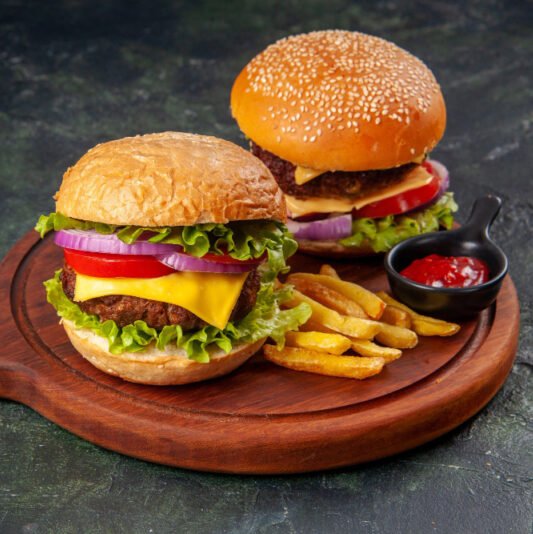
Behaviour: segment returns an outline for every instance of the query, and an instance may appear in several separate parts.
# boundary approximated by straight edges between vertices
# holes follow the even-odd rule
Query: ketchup
[[[431,254],[421,259],[414,260],[411,264],[400,272],[400,274],[418,283],[429,286],[436,287],[468,287],[485,283],[489,277],[489,272],[487,264],[482,260],[473,257],[459,256],[443,256],[435,254]]]

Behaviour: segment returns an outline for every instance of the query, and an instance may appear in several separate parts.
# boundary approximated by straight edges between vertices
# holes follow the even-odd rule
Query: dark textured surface
[[[515,367],[503,389],[484,411],[464,426],[434,443],[393,459],[331,473],[285,477],[238,477],[200,474],[148,464],[97,448],[65,432],[22,405],[0,400],[0,532],[353,532],[530,533],[532,526],[532,391],[530,382],[533,336],[531,228],[533,221],[531,172],[533,168],[533,3],[524,1],[432,2],[279,2],[198,1],[194,2],[28,2],[3,0],[0,7],[0,211],[2,255],[33,224],[38,214],[52,209],[52,198],[63,171],[96,142],[132,134],[173,129],[212,134],[244,143],[228,111],[228,97],[234,75],[257,52],[273,40],[290,33],[335,27],[367,31],[393,40],[428,62],[441,83],[448,106],[448,130],[433,156],[449,165],[463,221],[475,196],[492,191],[504,198],[503,212],[491,232],[510,257],[510,271],[519,291],[522,308],[521,339]]]

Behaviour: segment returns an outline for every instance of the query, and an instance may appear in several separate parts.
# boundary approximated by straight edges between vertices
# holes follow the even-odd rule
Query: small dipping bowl
[[[405,240],[394,247],[385,257],[384,264],[392,292],[397,299],[418,312],[451,320],[470,318],[490,305],[496,298],[508,269],[508,261],[503,251],[489,238],[489,229],[499,212],[502,202],[498,196],[489,195],[476,199],[469,218],[466,224],[455,230],[429,233]],[[399,273],[415,260],[423,258],[431,254],[438,254],[444,256],[469,256],[482,260],[488,265],[489,279],[486,283],[463,288],[444,288],[422,285],[403,276]]]

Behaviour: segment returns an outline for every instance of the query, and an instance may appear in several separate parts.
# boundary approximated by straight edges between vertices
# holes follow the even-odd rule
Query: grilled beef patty
[[[131,324],[136,320],[143,320],[151,327],[158,329],[170,324],[180,325],[184,331],[200,329],[208,324],[191,312],[179,306],[171,304],[136,297],[117,295],[111,295],[76,303],[85,313],[97,315],[101,321],[112,320],[120,327]],[[231,316],[231,320],[238,321],[248,314],[255,305],[257,295],[260,285],[260,276],[256,269],[249,273],[244,284]],[[65,263],[61,275],[62,286],[65,293],[71,301],[74,297],[76,273],[70,266]]]
[[[340,171],[329,171],[302,185],[297,185],[294,178],[296,166],[292,163],[281,158],[263,149],[251,141],[252,153],[264,162],[272,173],[284,193],[298,198],[321,197],[330,198],[355,199],[391,185],[400,180],[404,173],[413,168],[417,164],[411,163],[391,169],[350,172]]]

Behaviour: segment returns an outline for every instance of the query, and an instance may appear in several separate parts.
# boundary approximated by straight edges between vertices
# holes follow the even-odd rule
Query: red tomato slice
[[[167,275],[177,271],[161,263],[154,256],[126,255],[97,253],[68,249],[64,248],[64,255],[66,263],[72,267],[76,272],[89,276],[108,278],[120,277],[141,278],[153,278]]]
[[[424,162],[423,166],[433,175],[433,179],[427,184],[415,189],[407,191],[391,197],[369,204],[358,210],[353,210],[353,217],[358,218],[368,217],[371,218],[379,218],[404,213],[415,209],[429,202],[436,197],[439,192],[441,180],[435,173],[430,164]]]

